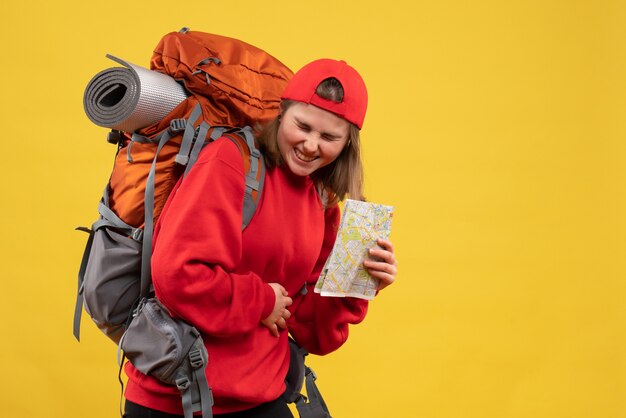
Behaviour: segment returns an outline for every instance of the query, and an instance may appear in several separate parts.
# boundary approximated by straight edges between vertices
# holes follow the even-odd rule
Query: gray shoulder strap
[[[170,130],[160,139],[146,183],[144,203],[144,227],[142,247],[141,278],[140,297],[147,297],[151,286],[151,266],[150,262],[152,253],[152,244],[154,224],[154,197],[155,187],[156,165],[159,154],[163,147],[172,137]]]
[[[218,134],[228,133],[237,135],[245,140],[245,146],[249,149],[246,154],[242,148],[239,141],[227,135],[225,137],[232,141],[238,148],[243,156],[249,153],[249,169],[245,176],[245,192],[243,206],[242,231],[246,228],[251,221],[257,209],[258,203],[261,197],[264,183],[266,169],[264,159],[260,151],[255,144],[254,136],[250,127],[232,129],[227,131],[221,130],[215,131],[211,138],[212,140]]]
[[[264,159],[259,149],[256,147],[253,134],[250,127],[245,127],[239,131],[243,136],[248,146],[250,155],[250,169],[246,175],[246,190],[244,198],[243,211],[243,222],[242,229],[245,229],[252,219],[255,213],[262,194],[262,190],[264,183],[266,169]]]

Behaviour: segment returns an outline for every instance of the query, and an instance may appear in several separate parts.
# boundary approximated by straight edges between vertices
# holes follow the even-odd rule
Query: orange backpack
[[[109,141],[118,145],[114,167],[99,207],[100,218],[90,228],[78,228],[90,234],[79,272],[79,280],[74,322],[74,336],[80,338],[80,318],[83,306],[101,330],[117,343],[125,329],[133,308],[141,297],[146,297],[150,291],[150,262],[153,228],[170,193],[180,177],[191,168],[203,146],[224,135],[238,146],[243,157],[246,176],[246,193],[244,203],[244,229],[254,213],[261,190],[264,172],[263,159],[254,142],[253,130],[278,116],[281,94],[293,73],[277,59],[258,48],[233,38],[183,29],[178,32],[169,33],[162,38],[154,51],[151,61],[151,69],[168,75],[183,84],[189,96],[160,121],[134,132],[110,131]]]
[[[191,95],[162,120],[150,126],[141,129],[138,134],[143,137],[152,138],[169,128],[172,120],[189,118],[196,105],[200,105],[203,114],[195,123],[196,129],[203,120],[209,127],[208,135],[217,127],[234,128],[248,126],[255,128],[272,120],[278,114],[281,94],[293,74],[290,69],[270,55],[256,47],[236,39],[208,33],[189,31],[185,27],[179,32],[169,33],[161,39],[152,56],[150,68],[182,82]],[[110,183],[111,208],[130,225],[138,227],[143,226],[143,187],[149,171],[144,167],[138,168],[138,164],[152,163],[156,146],[153,142],[132,144],[132,164],[123,151],[118,154]],[[156,220],[171,190],[178,178],[177,168],[173,161],[179,153],[183,132],[173,136],[164,147],[157,163],[155,186],[155,201],[154,216]]]

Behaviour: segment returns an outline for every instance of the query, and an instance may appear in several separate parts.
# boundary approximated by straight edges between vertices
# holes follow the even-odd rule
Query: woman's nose
[[[306,137],[304,142],[303,147],[305,151],[311,153],[315,151],[317,147],[317,143],[318,141],[316,137],[315,133],[309,133]]]

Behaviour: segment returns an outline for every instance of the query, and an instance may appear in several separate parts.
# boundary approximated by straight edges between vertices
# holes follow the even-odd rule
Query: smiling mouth
[[[297,158],[302,161],[305,162],[311,162],[317,159],[319,157],[313,156],[311,157],[307,156],[301,152],[297,149],[294,148],[294,152]]]

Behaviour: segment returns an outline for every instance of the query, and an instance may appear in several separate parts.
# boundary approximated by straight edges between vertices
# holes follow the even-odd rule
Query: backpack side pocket
[[[95,230],[89,260],[86,267],[83,286],[85,310],[100,329],[110,338],[117,343],[120,339],[125,329],[129,316],[138,300],[140,295],[140,287],[142,243],[109,227],[104,226]]]

